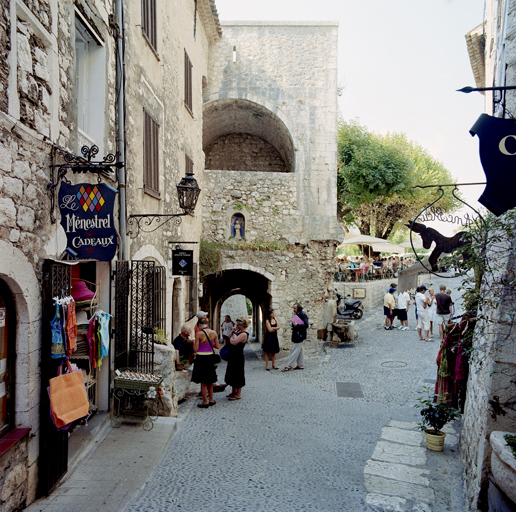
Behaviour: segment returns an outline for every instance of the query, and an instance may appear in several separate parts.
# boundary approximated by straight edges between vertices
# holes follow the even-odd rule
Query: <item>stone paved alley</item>
[[[143,490],[126,508],[127,512],[160,511],[176,510],[201,512],[262,511],[294,512],[305,511],[462,511],[461,474],[457,448],[459,422],[449,426],[444,453],[434,453],[424,449],[423,436],[416,428],[420,412],[413,407],[419,390],[435,383],[438,343],[419,342],[415,330],[414,310],[412,305],[409,318],[410,331],[385,331],[380,310],[367,314],[357,323],[359,335],[356,343],[318,350],[308,350],[304,371],[265,371],[259,344],[248,344],[246,355],[246,384],[241,401],[229,402],[222,393],[215,394],[217,405],[205,410],[197,408],[194,395],[180,406],[178,430]],[[225,363],[218,368],[219,380],[224,379]],[[457,279],[447,280],[447,285],[458,284]]]

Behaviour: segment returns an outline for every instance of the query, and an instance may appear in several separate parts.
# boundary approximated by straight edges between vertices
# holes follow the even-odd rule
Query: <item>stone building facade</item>
[[[50,200],[54,193],[47,194],[47,186],[51,180],[52,149],[55,145],[75,155],[85,140],[100,147],[102,152],[114,152],[115,91],[114,42],[109,26],[110,2],[99,0],[90,3],[82,0],[36,1],[0,1],[1,68],[0,73],[0,291],[3,311],[0,326],[7,330],[6,345],[2,350],[0,394],[1,409],[0,506],[2,510],[18,510],[34,500],[38,491],[41,455],[40,400],[42,393],[41,376],[49,355],[41,352],[42,337],[48,328],[43,312],[44,262],[59,258],[67,245],[60,225],[51,221],[52,214],[57,214]],[[84,123],[86,115],[80,101],[86,100],[92,84],[75,68],[78,30],[91,40],[98,55],[95,94],[100,93],[98,103],[90,102],[88,116],[96,118],[95,124]],[[79,92],[79,82],[86,86]]]
[[[488,298],[502,305],[484,312],[490,317],[490,322],[477,326],[474,339],[474,363],[469,375],[467,395],[461,433],[460,449],[464,464],[465,493],[469,510],[506,510],[496,503],[497,487],[502,485],[496,466],[504,466],[505,475],[509,475],[509,488],[514,489],[516,471],[503,462],[492,462],[493,431],[506,431],[515,433],[516,418],[514,377],[516,373],[516,360],[513,313],[516,303],[512,287],[504,284],[511,281],[516,270],[514,258],[514,240],[491,247],[487,255],[490,267],[495,271],[487,272],[482,292]],[[489,87],[516,84],[516,2],[512,0],[490,0],[487,4],[484,23],[467,34],[468,49],[477,87]],[[507,111],[516,114],[516,102],[513,94],[487,91],[485,95],[485,112],[495,117],[508,117]],[[497,401],[503,408],[505,414],[495,414]],[[516,461],[512,459],[512,468],[516,467]]]
[[[215,326],[220,320],[220,307],[225,299],[235,293],[245,293],[253,303],[253,321],[258,341],[261,336],[260,321],[270,307],[274,308],[281,324],[288,327],[294,301],[304,304],[313,327],[321,327],[323,305],[331,294],[334,248],[342,236],[336,215],[337,123],[337,24],[301,22],[223,22],[223,37],[210,48],[208,80],[203,90],[203,145],[207,160],[203,176],[203,239],[228,247],[222,250],[222,271],[218,276],[210,275],[205,282],[206,293],[202,300],[213,316]],[[289,344],[289,329],[283,329],[280,336],[284,346]],[[316,339],[313,330],[308,338]]]

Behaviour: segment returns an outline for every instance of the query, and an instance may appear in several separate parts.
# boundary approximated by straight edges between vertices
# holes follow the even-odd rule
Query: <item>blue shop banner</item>
[[[109,261],[114,258],[117,247],[117,235],[114,225],[113,210],[117,190],[106,184],[84,184],[72,185],[62,182],[60,188],[58,197],[61,216],[61,222],[67,237],[67,246],[78,254],[78,259],[93,259],[101,261]]]

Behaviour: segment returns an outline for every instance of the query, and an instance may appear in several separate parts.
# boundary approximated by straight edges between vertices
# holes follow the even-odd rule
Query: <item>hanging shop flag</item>
[[[84,184],[72,185],[62,182],[60,188],[58,197],[61,214],[61,222],[67,237],[67,247],[76,252],[79,259],[93,259],[101,261],[109,261],[113,259],[117,248],[117,234],[114,226],[113,209],[117,190],[106,184]]]
[[[481,162],[486,176],[487,186],[478,201],[497,216],[516,206],[516,122],[512,120],[492,117],[482,113],[470,131],[472,136],[477,135],[479,139]]]
[[[172,275],[178,275],[193,276],[193,250],[172,250]]]

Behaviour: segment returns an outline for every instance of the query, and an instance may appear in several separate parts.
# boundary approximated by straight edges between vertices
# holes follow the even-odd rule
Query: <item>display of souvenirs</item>
[[[125,371],[115,370],[116,379],[147,383],[159,383],[163,377],[161,375],[151,374],[136,371],[126,370]]]

